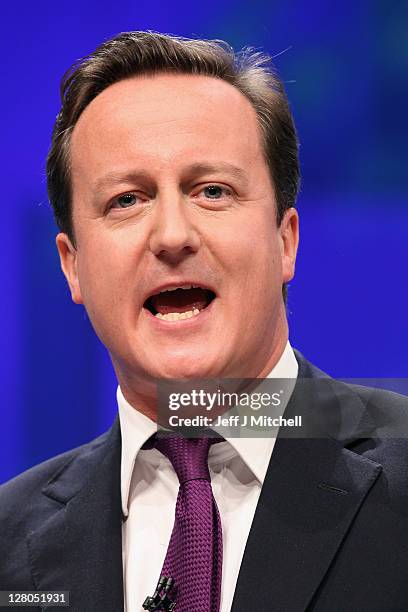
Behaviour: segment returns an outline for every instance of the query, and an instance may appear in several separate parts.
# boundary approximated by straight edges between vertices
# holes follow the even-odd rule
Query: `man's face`
[[[73,212],[76,250],[64,233],[56,238],[62,263],[75,302],[84,304],[96,331],[110,353],[121,385],[128,388],[163,377],[253,377],[266,374],[281,354],[287,339],[287,326],[281,286],[293,277],[297,242],[297,214],[291,209],[278,229],[276,222],[276,200],[264,156],[257,116],[249,101],[236,89],[222,80],[204,76],[164,74],[131,78],[108,87],[87,106],[73,131],[71,145]],[[193,289],[164,290],[184,286]]]

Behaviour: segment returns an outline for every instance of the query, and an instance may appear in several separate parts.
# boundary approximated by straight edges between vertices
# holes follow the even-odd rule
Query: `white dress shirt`
[[[157,431],[157,424],[127,403],[119,387],[117,393],[122,440],[121,481],[122,511],[126,519],[123,524],[123,565],[125,612],[141,612],[145,597],[153,594],[162,568],[174,522],[175,506],[179,485],[177,476],[169,460],[156,449],[141,450],[141,446]],[[223,562],[220,612],[230,612],[239,571],[253,518],[276,438],[247,438],[229,437],[226,441],[210,446],[208,461],[213,493],[221,515],[223,542]],[[289,341],[277,364],[267,377],[297,379],[298,365]]]

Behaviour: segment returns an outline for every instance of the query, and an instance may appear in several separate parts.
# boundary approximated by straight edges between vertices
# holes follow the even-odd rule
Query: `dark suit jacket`
[[[238,578],[231,612],[408,612],[408,439],[378,438],[378,423],[395,419],[407,423],[408,399],[392,393],[351,386],[326,378],[324,388],[312,391],[302,386],[303,377],[318,383],[325,376],[298,353],[299,378],[286,413],[313,415],[322,426],[320,437],[299,439],[285,438],[284,428],[278,437],[259,500]],[[0,590],[70,590],[72,611],[79,612],[119,612],[123,609],[120,477],[121,430],[117,418],[110,431],[96,440],[35,467],[0,487]]]

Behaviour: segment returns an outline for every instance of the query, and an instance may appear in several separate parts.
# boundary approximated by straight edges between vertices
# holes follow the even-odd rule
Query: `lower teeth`
[[[193,310],[180,313],[176,312],[172,312],[165,314],[157,313],[156,312],[155,317],[166,320],[170,321],[174,321],[181,320],[189,318],[196,316],[200,313],[200,309],[194,308]]]

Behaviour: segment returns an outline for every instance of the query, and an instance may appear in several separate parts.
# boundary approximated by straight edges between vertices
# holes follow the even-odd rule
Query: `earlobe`
[[[60,259],[61,267],[70,288],[72,300],[77,304],[83,304],[77,270],[77,251],[67,234],[63,233],[59,233],[56,238],[56,243]]]
[[[280,226],[282,257],[282,279],[285,284],[294,278],[296,258],[299,240],[299,217],[295,208],[291,207],[285,213]]]

